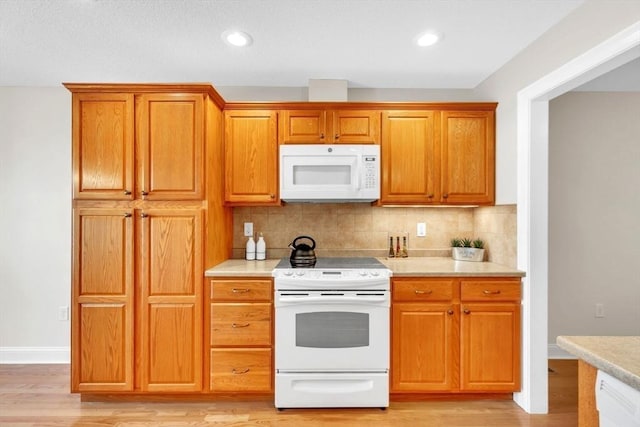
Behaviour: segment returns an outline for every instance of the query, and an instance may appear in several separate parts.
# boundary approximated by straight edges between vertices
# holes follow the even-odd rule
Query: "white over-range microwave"
[[[280,199],[289,202],[370,202],[380,198],[380,145],[356,145],[301,144],[297,145],[279,145],[280,186]]]

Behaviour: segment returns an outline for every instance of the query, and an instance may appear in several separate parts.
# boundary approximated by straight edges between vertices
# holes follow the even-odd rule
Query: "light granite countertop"
[[[640,336],[558,336],[556,342],[563,349],[588,363],[596,368],[605,372],[636,389],[640,391]]]
[[[247,261],[243,259],[229,259],[205,271],[205,277],[232,277],[236,276],[253,277],[271,277],[271,272],[280,260],[278,259],[271,259],[259,261]]]
[[[425,276],[440,277],[445,276],[506,277],[521,277],[525,275],[522,271],[495,263],[485,262],[456,261],[447,257],[414,257],[397,259],[383,258],[377,258],[393,272],[393,276]],[[229,259],[205,271],[205,277],[243,276],[248,277],[271,277],[271,271],[281,259],[271,259],[263,261],[247,261],[243,259]]]
[[[393,272],[393,276],[431,276],[435,277],[442,276],[462,276],[489,277],[502,276],[522,277],[526,274],[519,270],[502,265],[489,262],[456,261],[449,257],[412,257],[408,258],[377,258]]]

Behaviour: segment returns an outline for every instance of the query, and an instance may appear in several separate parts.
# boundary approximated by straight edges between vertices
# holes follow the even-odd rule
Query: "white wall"
[[[68,361],[69,321],[58,321],[58,307],[70,305],[71,244],[71,95],[63,86],[55,88],[0,87],[0,198],[2,202],[0,216],[0,361],[28,360]]]
[[[516,136],[517,111],[516,96],[520,90],[623,29],[640,20],[640,0],[587,0],[583,5],[577,8],[563,20],[544,34],[476,88],[476,97],[483,99],[497,101],[498,105],[496,125],[496,164],[496,204],[517,203]]]
[[[557,335],[640,335],[640,276],[634,271],[640,260],[640,190],[640,93],[570,92],[551,101],[549,112],[549,312],[549,343],[555,343]],[[595,318],[595,303],[603,303],[605,318]]]

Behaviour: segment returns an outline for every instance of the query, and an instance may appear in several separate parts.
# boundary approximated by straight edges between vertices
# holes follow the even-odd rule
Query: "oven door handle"
[[[310,304],[314,304],[318,305],[323,304],[347,304],[370,305],[389,305],[389,297],[386,295],[368,295],[348,296],[328,295],[326,296],[278,296],[276,302],[277,305],[289,305]]]

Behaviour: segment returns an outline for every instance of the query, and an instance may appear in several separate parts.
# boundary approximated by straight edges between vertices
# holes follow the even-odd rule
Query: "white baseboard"
[[[70,347],[0,347],[0,364],[70,364]]]
[[[567,352],[562,349],[556,344],[548,344],[548,359],[578,359],[575,356]]]

